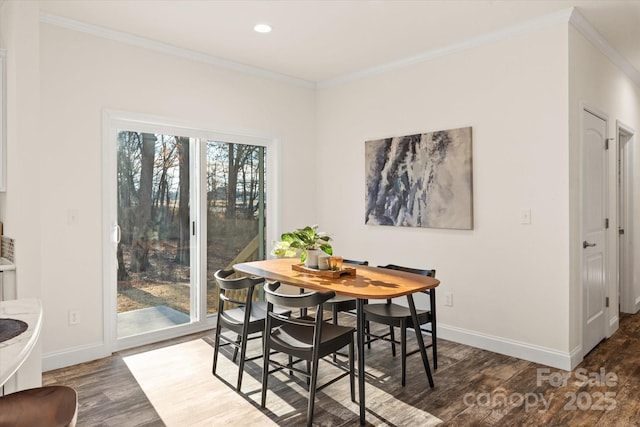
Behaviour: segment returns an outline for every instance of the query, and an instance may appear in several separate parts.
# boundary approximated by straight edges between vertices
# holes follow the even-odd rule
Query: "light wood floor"
[[[438,417],[448,426],[494,425],[499,426],[545,425],[572,426],[623,426],[640,425],[640,315],[622,315],[619,330],[590,353],[576,370],[570,373],[549,368],[533,363],[446,341],[439,341],[439,369],[434,373],[435,389],[428,388],[419,355],[410,356],[406,388],[401,388],[399,357],[393,359],[387,343],[376,342],[366,356],[366,365],[380,374],[366,380],[384,382],[385,391],[392,395],[400,411],[409,405]],[[107,358],[45,373],[42,380],[45,385],[62,384],[74,387],[78,391],[80,404],[78,426],[160,426],[164,425],[122,360],[124,356],[201,337],[211,344],[211,332],[117,353]],[[313,424],[325,426],[357,426],[357,417],[342,420],[318,404]],[[267,410],[270,418],[280,425],[297,425],[290,418],[280,419]],[[260,379],[260,365],[248,363],[247,373]],[[384,423],[367,414],[368,425],[379,425]],[[317,396],[318,402],[330,403],[330,398],[321,392]],[[412,425],[386,420],[386,425]],[[238,414],[238,425],[242,425],[242,414]],[[180,405],[180,396],[176,396],[176,405]],[[347,315],[342,323],[352,321]],[[236,393],[231,387],[228,393]],[[304,405],[299,412],[305,413]]]

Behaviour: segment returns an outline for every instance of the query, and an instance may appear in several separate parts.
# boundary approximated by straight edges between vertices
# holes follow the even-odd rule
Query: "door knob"
[[[584,242],[583,240],[583,248],[591,247],[595,247],[596,245],[596,243],[590,243],[585,240]]]

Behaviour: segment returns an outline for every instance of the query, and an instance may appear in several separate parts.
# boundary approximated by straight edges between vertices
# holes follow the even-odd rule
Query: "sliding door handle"
[[[119,225],[117,223],[114,227],[113,231],[114,231],[113,237],[114,239],[114,243],[119,244],[121,240],[121,229]]]

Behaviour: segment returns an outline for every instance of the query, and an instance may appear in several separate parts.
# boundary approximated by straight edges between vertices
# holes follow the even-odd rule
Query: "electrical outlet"
[[[445,306],[452,307],[453,305],[453,296],[452,292],[446,292],[444,296],[445,296]]]
[[[71,310],[70,310],[68,314],[69,318],[68,317],[69,325],[76,325],[80,323],[80,315],[79,311]]]

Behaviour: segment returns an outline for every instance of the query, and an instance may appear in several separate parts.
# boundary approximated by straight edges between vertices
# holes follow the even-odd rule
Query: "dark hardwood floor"
[[[409,357],[407,385],[401,388],[399,357],[393,358],[387,343],[377,342],[367,354],[366,363],[377,375],[368,375],[367,381],[384,383],[384,390],[400,403],[399,408],[409,405],[438,417],[448,426],[537,426],[541,425],[576,426],[625,426],[640,425],[640,315],[621,315],[620,329],[610,338],[595,348],[574,372],[566,372],[510,357],[443,340],[439,340],[439,369],[434,373],[435,388],[429,389],[419,355]],[[76,388],[79,395],[79,411],[78,426],[160,426],[164,425],[123,361],[124,356],[201,337],[211,344],[212,331],[117,353],[108,358],[44,373],[43,380],[44,385],[63,384]],[[315,426],[357,425],[357,417],[339,422],[318,403],[314,421]],[[391,419],[383,422],[368,414],[367,425],[416,425],[409,422],[395,423]],[[280,425],[297,425],[288,418],[280,419],[270,413],[270,417]],[[259,379],[260,370],[258,365],[246,369],[249,374]],[[317,396],[319,402],[330,399],[321,392]],[[300,413],[305,414],[305,407],[300,407]],[[346,316],[343,323],[352,321]],[[238,425],[243,423],[239,414]]]

